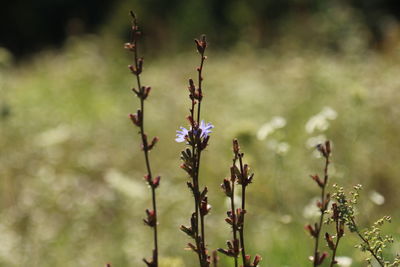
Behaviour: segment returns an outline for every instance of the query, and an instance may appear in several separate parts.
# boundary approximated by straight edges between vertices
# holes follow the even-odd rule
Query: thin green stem
[[[355,231],[361,240],[367,245],[367,249],[380,265],[380,266],[384,267],[384,262],[380,259],[379,258],[371,247],[370,243],[369,242],[360,232],[357,227],[355,222],[353,218],[351,218],[351,220],[353,224],[354,225],[356,230]]]

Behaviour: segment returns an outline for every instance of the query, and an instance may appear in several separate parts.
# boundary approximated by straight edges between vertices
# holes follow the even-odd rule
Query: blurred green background
[[[392,214],[393,223],[384,227],[384,233],[392,233],[397,241],[388,251],[388,255],[400,252],[400,213],[398,208],[400,127],[400,45],[399,11],[394,1],[305,1],[297,0],[275,1],[191,1],[138,1],[26,1],[16,0],[2,8],[0,34],[0,266],[59,266],[103,266],[107,261],[116,266],[143,266],[140,259],[151,254],[151,230],[143,224],[144,209],[150,207],[150,193],[142,178],[144,174],[143,155],[139,148],[139,138],[127,115],[136,111],[139,102],[130,90],[136,83],[126,67],[131,61],[131,55],[123,50],[123,43],[128,41],[130,22],[128,11],[134,9],[145,33],[140,52],[145,57],[144,84],[153,87],[147,106],[147,130],[150,136],[157,135],[161,140],[151,155],[154,172],[163,178],[158,192],[161,266],[196,266],[194,253],[183,250],[189,240],[178,228],[182,224],[188,224],[192,206],[185,174],[180,168],[179,154],[184,146],[173,141],[178,126],[185,126],[189,105],[186,79],[197,76],[195,69],[199,61],[192,39],[203,33],[208,34],[209,44],[204,74],[203,118],[215,125],[210,144],[203,158],[201,173],[202,184],[209,186],[209,200],[214,209],[207,219],[207,237],[210,250],[223,247],[232,234],[224,221],[227,204],[219,185],[228,174],[231,161],[231,139],[237,137],[255,174],[254,183],[248,190],[247,244],[249,253],[263,255],[262,266],[283,267],[309,266],[308,258],[312,250],[312,240],[303,229],[304,224],[314,222],[312,206],[319,191],[308,175],[322,172],[323,162],[314,151],[314,146],[328,137],[335,145],[330,181],[348,187],[361,182],[363,189],[359,207],[359,225],[367,226],[383,215]],[[353,247],[358,240],[348,233],[338,254],[353,258],[352,266],[365,266],[363,254]],[[232,266],[227,258],[221,255],[221,266]]]

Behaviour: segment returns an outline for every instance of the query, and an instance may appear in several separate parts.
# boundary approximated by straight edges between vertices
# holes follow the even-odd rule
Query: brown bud
[[[317,148],[317,149],[325,158],[329,156],[328,155],[325,147],[323,144],[318,144],[316,148]]]
[[[198,251],[196,247],[196,246],[191,243],[188,243],[188,248],[192,250],[197,253]]]
[[[139,127],[141,126],[141,120],[139,116],[137,115],[139,114],[129,114],[129,117],[133,123],[135,125]]]
[[[194,84],[194,83],[193,79],[189,79],[189,88],[188,86],[189,91],[194,98],[196,88]]]
[[[137,75],[141,74],[143,67],[143,58],[139,58],[138,60],[137,69],[137,73],[136,73]]]
[[[180,165],[180,169],[181,168],[184,170],[190,175],[192,174],[192,167],[188,165],[185,163],[184,163]]]
[[[201,193],[199,198],[201,202],[203,199],[206,199],[206,195],[208,191],[208,189],[206,186]]]
[[[245,255],[245,259],[244,266],[247,267],[252,266],[250,265],[251,263],[251,256],[249,255]]]
[[[221,183],[221,187],[226,195],[229,197],[232,197],[233,193],[230,181],[228,179],[224,179],[222,185]]]
[[[317,174],[315,175],[310,175],[311,178],[317,183],[320,188],[323,188],[325,185],[323,181],[322,182],[320,178]]]
[[[218,251],[213,251],[212,253],[212,257],[213,265],[216,267],[218,263],[219,259],[217,252]]]
[[[143,86],[142,89],[142,97],[144,101],[148,96],[151,90],[151,87],[147,87]]]
[[[232,219],[227,217],[226,219],[225,217],[225,221],[230,225],[233,225],[234,223]]]
[[[124,46],[124,48],[130,51],[134,51],[135,49],[135,44],[133,43],[125,43]]]
[[[211,205],[208,204],[207,197],[205,197],[204,200],[201,201],[200,208],[200,214],[203,216],[207,215],[209,212],[211,208]]]
[[[331,250],[335,250],[335,244],[334,244],[332,236],[329,235],[329,233],[325,233],[325,238],[327,242],[328,246]]]
[[[137,68],[133,65],[128,65],[128,67],[133,74],[137,75]]]
[[[188,236],[193,237],[195,236],[195,234],[192,228],[191,227],[187,227],[183,225],[181,225],[180,228],[180,230],[188,235]]]
[[[253,266],[256,267],[257,267],[259,263],[262,259],[260,255],[256,255],[253,262]]]
[[[246,211],[247,210],[243,210],[239,208],[236,210],[237,218],[237,226],[238,228],[242,227],[242,226],[244,222],[244,218]]]
[[[149,259],[143,258],[143,262],[145,262],[148,267],[151,267],[156,266],[153,259]]]
[[[251,173],[247,178],[247,184],[253,183],[252,182],[254,176],[254,173]]]
[[[236,156],[239,152],[240,148],[240,147],[237,139],[234,139],[233,142],[233,151]]]
[[[202,35],[200,40],[195,39],[196,46],[199,53],[203,55],[205,50],[207,46],[206,37],[205,35]]]
[[[325,143],[325,146],[328,157],[331,153],[331,144],[329,140],[328,139]]]
[[[200,41],[196,39],[194,40],[196,45],[197,51],[201,54],[205,53],[204,52],[204,49],[201,41]]]
[[[322,252],[324,253],[319,257],[317,261],[317,265],[321,265],[322,264],[324,260],[328,255],[326,252]]]
[[[159,176],[158,176],[154,178],[152,182],[153,187],[156,188],[159,186],[161,177]]]
[[[186,118],[189,122],[192,127],[195,128],[193,127],[197,124],[196,123],[193,118],[192,116],[187,116]]]
[[[317,235],[317,233],[315,229],[310,225],[306,225],[305,228],[310,234],[311,236],[316,237]]]
[[[153,227],[157,224],[156,214],[154,210],[152,210],[146,209],[147,219],[144,219],[144,221],[148,226]]]
[[[136,17],[133,11],[131,10],[130,9],[130,14],[133,20],[134,20],[134,24],[136,24]]]
[[[151,142],[149,146],[148,145],[148,150],[151,150],[159,140],[159,138],[158,137],[154,137]]]
[[[140,97],[141,96],[141,92],[139,92],[136,88],[132,88],[132,91],[137,95],[135,96]]]
[[[152,184],[151,178],[149,174],[148,174],[144,176],[144,180],[150,185]]]

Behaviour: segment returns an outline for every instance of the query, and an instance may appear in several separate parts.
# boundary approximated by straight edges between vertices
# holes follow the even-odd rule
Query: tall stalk
[[[251,256],[246,254],[244,229],[246,208],[246,187],[252,182],[254,174],[250,173],[250,169],[248,165],[243,163],[244,154],[240,150],[239,142],[235,139],[233,141],[233,147],[234,157],[232,161],[231,172],[231,179],[225,178],[221,186],[225,194],[230,198],[231,210],[227,212],[228,216],[225,220],[232,228],[232,233],[233,239],[227,241],[228,249],[218,249],[218,251],[226,255],[234,258],[235,267],[238,267],[238,257],[240,253],[242,257],[243,267],[256,267],[261,260],[261,256],[256,255],[252,263],[251,260]],[[241,200],[241,208],[235,209],[234,196],[235,198],[235,183],[241,184],[241,191],[242,195]],[[238,163],[240,167],[236,167]],[[237,234],[239,234],[239,238],[237,238]]]
[[[158,267],[158,237],[157,226],[158,222],[157,217],[156,190],[160,182],[160,176],[153,178],[149,156],[149,151],[154,147],[158,140],[157,136],[153,138],[150,144],[149,144],[145,130],[145,101],[149,94],[152,87],[142,86],[140,76],[143,69],[143,58],[139,57],[138,52],[138,38],[140,37],[141,33],[138,26],[135,14],[131,10],[130,14],[132,18],[131,38],[130,42],[125,44],[125,48],[133,53],[133,64],[128,66],[132,73],[136,77],[136,81],[138,89],[133,88],[132,90],[140,100],[140,107],[136,114],[131,114],[130,117],[133,123],[140,129],[139,132],[141,138],[147,174],[144,177],[151,189],[152,209],[146,209],[147,218],[143,221],[153,229],[153,239],[154,245],[153,254],[151,259],[143,259],[147,266]]]
[[[322,264],[324,260],[328,255],[326,252],[321,253],[319,250],[319,246],[320,236],[322,228],[324,221],[324,217],[327,210],[330,199],[330,194],[326,193],[326,189],[329,179],[328,170],[330,162],[331,148],[330,142],[326,140],[325,144],[321,144],[317,146],[317,148],[325,160],[324,175],[323,181],[318,175],[312,175],[311,177],[316,183],[320,187],[321,191],[320,199],[317,203],[317,206],[320,212],[319,220],[315,223],[313,228],[311,225],[307,225],[306,228],[314,239],[314,252],[312,257],[309,257],[312,261],[314,267],[316,267]]]
[[[205,52],[207,46],[206,37],[203,35],[200,40],[195,40],[197,50],[200,56],[200,65],[197,67],[198,77],[197,87],[193,80],[189,78],[189,97],[191,101],[191,106],[188,118],[190,126],[189,130],[183,127],[178,132],[176,142],[186,142],[188,148],[180,154],[183,161],[182,167],[188,174],[191,180],[186,183],[192,192],[194,197],[194,210],[191,217],[191,227],[181,226],[181,230],[194,239],[195,244],[189,243],[188,245],[198,256],[199,263],[201,267],[208,267],[211,263],[211,259],[208,253],[206,246],[205,217],[208,214],[211,207],[208,203],[207,194],[208,190],[206,186],[201,190],[199,178],[201,157],[202,151],[207,147],[210,136],[211,130],[214,126],[201,120],[201,103],[203,99],[203,90],[202,85],[203,77],[202,75],[204,63],[206,59]]]

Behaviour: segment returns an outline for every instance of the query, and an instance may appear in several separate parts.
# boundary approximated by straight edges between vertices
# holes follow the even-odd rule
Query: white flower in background
[[[303,214],[304,218],[311,219],[318,217],[320,215],[320,211],[316,204],[319,199],[320,198],[315,197],[305,206],[303,210]]]
[[[276,148],[276,153],[280,155],[283,155],[287,153],[290,149],[290,145],[288,143],[284,142],[280,142]]]
[[[335,120],[337,117],[337,112],[333,109],[330,107],[324,107],[320,114],[322,114],[327,119],[331,120]]]
[[[319,135],[317,136],[311,137],[307,139],[306,144],[307,148],[313,148],[313,149],[319,144],[324,144],[327,139],[325,135]]]
[[[267,145],[269,149],[270,149],[275,152],[275,153],[279,155],[283,155],[287,154],[287,153],[290,149],[290,145],[286,142],[280,142],[274,139],[268,141]]]
[[[46,147],[47,146],[51,146],[60,144],[68,140],[72,137],[72,131],[70,127],[66,125],[60,125],[58,126],[41,133],[37,136],[35,140],[38,145]]]
[[[286,127],[286,119],[282,117],[278,116],[274,117],[273,117],[271,121],[266,123],[261,126],[257,133],[257,139],[260,140],[264,140],[271,134],[276,130],[284,127],[285,125]]]
[[[107,183],[113,188],[129,197],[130,197],[136,200],[143,199],[145,198],[146,187],[145,187],[144,183],[137,182],[137,181],[129,178],[129,177],[115,169],[109,169],[106,173],[104,178]]]
[[[383,205],[385,201],[385,200],[384,196],[379,193],[375,191],[372,191],[369,193],[369,197],[372,202],[377,205]]]
[[[313,149],[313,151],[312,153],[315,158],[319,158],[321,157],[321,153],[316,149],[317,145],[325,143],[326,140],[328,140],[326,136],[322,134],[320,135],[308,138],[306,142],[306,147],[310,149]]]
[[[337,256],[339,257],[335,257],[336,261],[337,261],[337,265],[345,267],[347,267],[351,266],[352,262],[352,258],[344,256]]]
[[[326,131],[329,127],[329,120],[335,120],[337,117],[337,112],[333,109],[330,107],[324,107],[321,112],[311,117],[306,124],[305,128],[307,133],[312,134],[315,130],[322,131]]]
[[[292,222],[292,220],[293,220],[291,215],[285,214],[287,215],[283,215],[280,217],[280,221],[284,224],[288,224]]]

